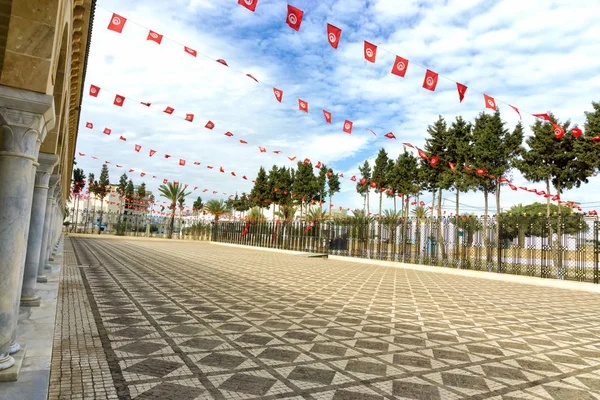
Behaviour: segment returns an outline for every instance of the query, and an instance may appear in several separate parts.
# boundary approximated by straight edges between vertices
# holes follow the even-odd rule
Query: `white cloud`
[[[261,164],[268,170],[273,163],[292,166],[287,156],[320,160],[351,177],[364,159],[373,159],[382,145],[394,159],[402,149],[403,140],[422,146],[428,125],[442,115],[449,123],[459,114],[470,120],[484,109],[480,90],[530,113],[552,111],[561,119],[584,125],[584,114],[600,90],[597,56],[600,51],[599,4],[573,4],[567,1],[501,1],[492,3],[460,0],[419,2],[375,1],[347,1],[308,3],[301,32],[293,32],[285,23],[285,2],[261,0],[255,14],[232,2],[185,0],[155,3],[109,0],[102,4],[129,19],[122,35],[106,30],[111,12],[97,9],[86,83],[93,83],[105,89],[97,99],[84,97],[77,151],[155,175],[229,193],[249,191],[252,183],[231,177],[229,171],[252,178]],[[441,78],[435,93],[421,89],[424,72],[421,65],[470,86],[466,99],[459,104],[454,82]],[[161,46],[145,40],[147,33],[137,22],[211,57],[226,59],[229,69],[201,55],[196,59],[184,53],[181,45],[165,39]],[[354,183],[346,179],[334,204],[361,208],[363,199],[354,192]],[[584,202],[595,202],[592,187],[600,182],[596,177],[584,188],[564,194],[563,198]],[[343,28],[341,45],[337,51],[328,46],[325,34],[326,21]],[[411,60],[405,79],[389,74],[396,53]],[[503,204],[536,201],[535,195],[503,190]],[[364,38],[380,46],[376,64],[367,63],[362,56]],[[191,124],[160,112],[169,104],[179,117],[194,112],[197,124]],[[85,171],[98,173],[101,165],[87,157],[77,161]],[[502,103],[503,117],[512,130],[519,116]],[[479,193],[468,193],[460,201],[478,208],[483,196]],[[122,109],[113,106],[109,90],[129,97]],[[298,112],[296,98],[308,100],[311,114]],[[352,136],[340,131],[345,118],[355,121]],[[284,90],[284,103],[276,103],[270,84]],[[324,124],[322,112],[324,108],[334,113],[334,125]],[[284,152],[281,156],[259,153],[257,145]],[[265,84],[259,85],[233,69],[250,73]],[[174,156],[167,161],[160,153],[149,159],[149,148]],[[224,166],[228,174],[206,169],[205,165]],[[217,124],[214,131],[202,127],[209,118]],[[143,178],[154,192],[160,181]],[[382,138],[387,131],[396,133],[397,141]],[[100,132],[105,126],[114,129],[110,138]],[[85,130],[85,121],[95,122],[95,131]],[[135,142],[145,146],[139,154],[132,151]],[[150,110],[132,100],[153,102]],[[111,176],[114,181],[124,170],[112,169]],[[526,128],[534,122],[532,117],[523,115]],[[177,164],[179,157],[189,161],[185,168]],[[518,184],[527,184],[518,173],[514,174]],[[233,139],[222,136],[226,130],[235,133]],[[137,184],[143,180],[137,173],[131,174]],[[373,137],[365,128],[377,130],[378,138]],[[252,143],[247,146],[239,144],[239,138]],[[203,162],[201,167],[193,166],[193,161]],[[128,142],[117,140],[123,134]]]

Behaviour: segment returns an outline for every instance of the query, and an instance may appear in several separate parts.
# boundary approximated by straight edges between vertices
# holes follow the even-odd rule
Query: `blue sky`
[[[250,191],[251,183],[204,168],[208,165],[223,166],[225,170],[253,178],[261,165],[268,169],[274,164],[293,166],[286,157],[290,155],[322,161],[347,177],[358,173],[357,166],[367,159],[373,160],[381,146],[395,159],[402,150],[401,142],[423,145],[427,127],[441,115],[450,123],[459,114],[470,120],[485,110],[482,95],[474,89],[521,108],[527,135],[534,118],[525,114],[553,111],[560,119],[583,125],[584,115],[600,92],[600,26],[600,4],[562,1],[426,1],[327,1],[299,0],[290,3],[306,12],[299,33],[285,24],[287,1],[260,0],[255,14],[238,5],[237,0],[137,1],[100,0],[96,14],[86,84],[94,84],[104,89],[99,98],[84,97],[77,150],[87,154],[77,162],[87,172],[98,172],[102,163],[89,159],[89,154],[111,162],[111,180],[116,182],[125,169],[116,169],[114,163],[137,170],[130,174],[136,184],[144,181],[154,192],[160,182],[152,174],[196,186],[228,193]],[[470,86],[464,101],[459,104],[455,83],[441,76],[435,93],[421,88],[425,71],[418,64]],[[334,204],[353,208],[363,206],[350,180],[342,180],[342,192],[334,198]],[[598,176],[582,189],[566,193],[563,198],[594,206],[594,189],[600,182]],[[539,200],[536,195],[504,189],[503,206]],[[464,211],[480,212],[484,200],[480,192],[463,195]],[[109,9],[129,19],[122,34],[106,30],[111,14]],[[343,30],[338,50],[329,47],[326,34],[327,21]],[[405,79],[389,74],[396,54],[410,61]],[[379,45],[377,64],[368,63],[363,59],[363,39]],[[127,100],[123,109],[113,106],[114,91],[130,98],[154,103],[149,109]],[[230,69],[202,56],[195,59],[184,53],[180,44],[166,40],[170,38],[214,59],[226,59]],[[174,107],[176,116],[194,113],[198,124],[191,124],[160,112],[167,105]],[[508,128],[512,130],[519,118],[507,105],[499,104]],[[166,35],[162,45],[146,41],[147,31],[134,22]],[[275,102],[271,84],[285,91],[283,104]],[[355,122],[352,136],[341,132],[344,118]],[[516,171],[512,174],[516,184],[542,188],[542,184],[529,184]],[[298,111],[297,98],[309,101],[310,114]],[[257,145],[284,151],[282,155],[259,153]],[[453,193],[445,193],[444,209],[454,210]],[[332,111],[334,124],[326,124],[321,109]],[[266,84],[259,84],[232,69],[250,73]],[[214,132],[201,128],[208,119],[216,123]],[[382,136],[392,130],[399,140],[391,141]],[[114,129],[110,138],[100,133],[105,126]],[[132,151],[135,143],[145,146],[139,154]],[[147,157],[150,147],[159,151],[153,158]],[[252,144],[246,147],[237,143],[242,137]],[[84,129],[88,120],[96,125],[94,130]],[[178,158],[187,159],[187,167],[178,166]],[[222,136],[225,130],[235,133],[233,139]],[[376,139],[366,128],[373,128],[379,135]],[[118,141],[119,134],[127,137],[127,142]],[[174,156],[167,161],[160,153]],[[206,200],[213,196],[198,192]],[[425,193],[422,200],[432,199]]]

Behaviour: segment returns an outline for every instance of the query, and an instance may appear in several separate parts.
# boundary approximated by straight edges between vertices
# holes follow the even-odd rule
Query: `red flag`
[[[593,143],[596,143],[600,142],[600,136],[597,136],[591,139]]]
[[[459,100],[462,104],[462,102],[465,96],[467,90],[467,86],[457,82],[457,88],[459,96]]]
[[[549,115],[545,113],[541,114],[531,114],[535,117],[542,119],[546,121],[551,121],[551,119]]]
[[[153,41],[159,44],[160,45],[162,41],[163,37],[163,35],[157,33],[151,30],[150,30],[147,37],[147,40]]]
[[[396,59],[392,68],[392,69],[391,73],[398,76],[403,77],[405,76],[409,62],[409,61],[401,57],[397,56],[396,55]]]
[[[213,122],[209,120],[205,126],[205,128],[212,130],[215,126]]]
[[[493,110],[496,111],[497,109],[495,101],[493,97],[489,96],[486,94],[484,94],[485,107]]]
[[[171,157],[171,155],[167,154],[165,154],[164,157],[165,158],[167,159]]]
[[[366,178],[362,178],[359,183],[362,185],[365,185],[367,182]]]
[[[90,85],[89,95],[93,97],[97,97],[100,91],[100,87],[98,87],[94,85]]]
[[[425,160],[429,161],[429,157],[420,149],[418,149],[418,153],[419,157],[420,157]]]
[[[282,153],[281,152],[280,150],[276,150],[274,151],[273,152],[273,153],[278,154]]]
[[[127,20],[127,19],[115,13],[112,14],[111,20],[108,26],[108,29],[114,31],[118,33],[122,33],[123,28]]]
[[[258,1],[259,0],[238,0],[238,4],[243,6],[249,10],[253,12],[255,11]]]
[[[430,161],[430,165],[431,167],[435,167],[437,164],[439,160],[440,159],[436,156],[432,156],[431,160]]]
[[[220,166],[219,171],[223,173],[225,172],[222,166]]]
[[[164,113],[171,114],[174,112],[174,108],[167,106],[165,110],[164,109]]]
[[[437,84],[438,78],[438,74],[428,69],[425,76],[423,84],[423,88],[433,91],[435,91]]]
[[[565,133],[564,129],[560,126],[556,124],[553,123],[552,125],[553,127],[556,139],[561,139],[564,137]]]
[[[330,171],[328,171],[326,175],[329,177],[331,177],[333,173]]]
[[[93,123],[89,122],[86,123],[86,128],[93,129]]]
[[[520,118],[521,120],[522,118],[520,112],[518,108],[511,105],[509,106],[516,112],[517,112]]]
[[[231,175],[235,177],[236,176],[235,171],[234,173],[232,170]]]
[[[293,30],[298,31],[300,28],[303,16],[303,11],[299,9],[288,4],[287,17],[286,22],[290,28],[295,29]]]
[[[258,146],[261,153],[266,153],[266,148],[259,146]]]
[[[320,169],[321,167],[321,163],[319,160],[318,162],[315,166],[316,169]]]
[[[247,74],[245,75],[249,77],[258,83],[259,82],[255,77],[250,74]]]
[[[371,184],[371,188],[376,188],[377,184],[374,180]]]
[[[517,187],[515,185],[511,184],[507,185],[514,191],[517,191]]]
[[[142,146],[138,144],[135,144],[135,150],[136,152],[140,152]]]
[[[365,129],[369,131],[375,136],[377,136],[377,135],[372,129],[368,128]]]
[[[224,135],[230,137],[235,136],[230,132],[229,131],[224,134]]]
[[[324,115],[326,122],[331,123],[332,121],[332,115],[329,111],[323,110]]]
[[[194,165],[201,165],[201,163],[196,161],[195,160]]]
[[[305,165],[310,163],[311,162],[310,159],[307,158],[303,160],[303,162]]]
[[[352,133],[352,128],[353,124],[351,121],[345,120],[344,124],[343,129],[344,132],[350,134]]]
[[[85,156],[85,154],[80,152],[78,152],[79,156]]]
[[[352,176],[350,179],[351,181],[356,182],[357,179],[356,176]]]
[[[208,165],[210,166],[207,166],[208,169],[212,169],[215,167]]]
[[[163,179],[163,184],[167,184],[168,180],[167,179]]]
[[[179,161],[179,165],[181,166],[185,166],[186,162],[184,159],[180,159]]]
[[[327,26],[328,40],[331,46],[336,49],[338,48],[339,42],[341,35],[342,30],[330,24],[327,24]]]
[[[579,138],[583,133],[581,129],[579,128],[573,128],[571,131],[572,134],[577,138]]]
[[[126,141],[126,138],[125,137],[121,135],[119,139],[123,141]]]
[[[283,91],[279,90],[281,89],[273,88],[274,94],[278,102],[282,102]]]
[[[294,157],[289,157],[287,158],[291,161],[294,161],[296,158],[296,156],[292,156]]]
[[[376,60],[377,46],[373,44],[366,41],[364,41],[364,56],[366,60],[374,64]]]
[[[197,57],[197,51],[193,49],[186,46],[184,46],[184,51],[189,54],[195,57]]]
[[[501,177],[500,179],[499,177],[499,182],[502,183],[506,183],[510,182],[509,179]],[[523,190],[527,190],[526,188]]]
[[[247,180],[247,178],[244,174],[244,176],[242,176],[242,179]]]
[[[223,59],[217,59],[216,62],[220,63],[225,66],[228,66],[227,62]]]
[[[308,113],[308,103],[300,99],[298,99],[299,108],[300,110],[305,112]]]
[[[248,142],[244,140],[240,140],[240,143],[244,144],[248,144]]]
[[[409,147],[413,148],[415,147],[411,144],[407,142],[404,142],[403,145]]]
[[[396,139],[395,135],[391,132],[388,133],[383,136],[387,138],[390,139]]]
[[[117,94],[115,97],[114,102],[113,104],[117,106],[122,107],[123,104],[125,100],[125,97]]]
[[[122,165],[120,165],[116,164],[117,169],[118,168],[122,168]],[[101,187],[101,185],[98,185],[98,187]],[[108,163],[107,161],[106,163]]]
[[[154,150],[150,150],[149,152],[149,156],[151,157],[158,151]]]
[[[140,102],[141,104],[147,107],[150,107],[151,105],[151,103],[147,102]]]
[[[486,174],[486,170],[482,168],[481,169],[477,169],[476,172],[476,174],[480,175],[484,175]]]
[[[453,173],[457,172],[455,171],[455,167],[454,163],[450,162],[448,162],[449,165]]]
[[[129,173],[134,172],[135,172],[134,169],[131,169],[127,172],[131,172]]]
[[[193,122],[194,118],[194,114],[186,114],[185,120],[191,122]]]

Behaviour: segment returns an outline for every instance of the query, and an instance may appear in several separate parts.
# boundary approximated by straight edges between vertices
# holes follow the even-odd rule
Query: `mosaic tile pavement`
[[[96,366],[112,380],[118,398],[153,399],[347,399],[366,400],[389,399],[519,399],[572,400],[600,399],[600,294],[415,270],[300,257],[186,241],[110,240],[99,238],[71,238],[78,267],[67,267],[77,272],[100,337],[92,345],[102,347],[107,361]],[[59,386],[68,386],[53,376],[50,381]]]

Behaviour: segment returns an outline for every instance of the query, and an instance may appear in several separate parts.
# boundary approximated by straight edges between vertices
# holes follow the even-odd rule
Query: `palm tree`
[[[172,238],[177,202],[185,198],[190,192],[186,193],[183,185],[178,184],[174,184],[170,182],[169,183],[161,185],[158,189],[161,195],[169,200],[171,204],[169,208],[172,212],[171,216],[170,225],[168,233],[168,238],[171,239]]]
[[[274,216],[283,220],[287,222],[289,222],[293,220],[297,210],[297,208],[291,206],[287,206],[285,205],[281,207],[280,207],[278,211],[274,214]]]
[[[224,201],[222,200],[218,200],[212,199],[214,200],[209,200],[204,207],[204,210],[214,216],[214,222],[218,222],[220,216],[226,213],[227,212],[227,208]]]
[[[249,212],[247,216],[246,217],[247,220],[253,222],[263,222],[267,219],[262,215],[261,209],[257,207],[253,207]]]
[[[426,207],[422,206],[416,206],[414,210],[411,212],[418,221],[421,222],[427,218],[429,217],[429,211]]]

